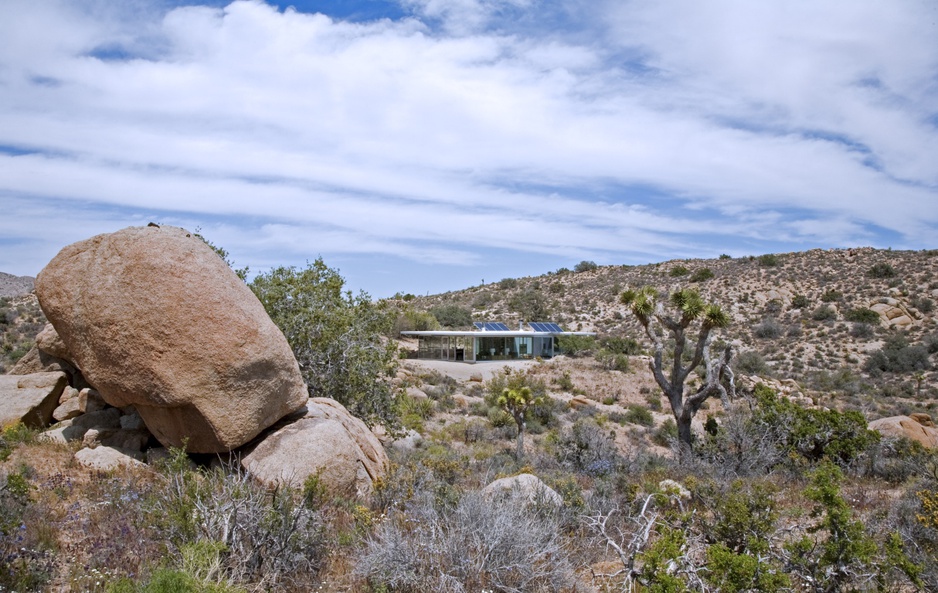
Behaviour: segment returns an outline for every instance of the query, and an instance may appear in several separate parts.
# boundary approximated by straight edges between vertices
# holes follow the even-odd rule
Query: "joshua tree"
[[[516,423],[518,428],[516,457],[519,461],[523,455],[523,433],[525,426],[525,418],[529,408],[542,402],[542,398],[535,397],[531,389],[526,386],[515,389],[505,388],[498,400],[498,404],[512,416]]]
[[[732,355],[731,347],[727,346],[719,358],[713,359],[709,353],[713,329],[725,327],[729,322],[728,316],[716,304],[706,304],[696,290],[688,289],[677,290],[670,295],[669,302],[677,315],[667,315],[660,295],[652,288],[647,286],[637,290],[627,289],[621,296],[621,302],[627,305],[642,325],[654,346],[654,354],[650,367],[658,384],[668,399],[677,425],[679,438],[688,447],[692,446],[691,422],[703,403],[712,395],[719,395],[724,402],[736,395],[732,371],[729,366]],[[683,365],[683,357],[686,346],[685,334],[693,322],[700,323],[692,358],[687,365]],[[702,361],[705,365],[706,373],[702,386],[685,393],[685,384],[689,375]],[[665,368],[665,339],[668,332],[674,341],[674,351],[669,375]],[[729,394],[722,383],[724,376],[729,380]]]

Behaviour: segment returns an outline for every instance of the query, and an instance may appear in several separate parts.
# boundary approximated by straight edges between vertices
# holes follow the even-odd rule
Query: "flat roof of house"
[[[426,330],[422,331],[401,331],[400,335],[419,336],[445,336],[468,337],[549,337],[569,335],[590,336],[595,336],[597,332],[572,332],[568,331],[560,332],[540,332],[520,330],[509,331],[475,330]]]

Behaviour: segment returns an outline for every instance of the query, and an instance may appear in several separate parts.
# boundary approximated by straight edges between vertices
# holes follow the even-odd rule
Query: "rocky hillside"
[[[617,298],[625,288],[649,285],[668,291],[691,285],[731,314],[732,323],[721,336],[735,345],[737,372],[797,381],[815,400],[832,394],[841,406],[858,408],[877,415],[931,407],[938,394],[938,375],[931,368],[938,345],[938,250],[912,252],[858,248],[763,255],[758,257],[678,260],[639,266],[595,266],[583,261],[575,271],[563,269],[537,277],[512,279],[433,296],[412,299],[414,308],[428,310],[448,304],[471,310],[473,320],[499,320],[515,326],[521,319],[556,321],[569,330],[596,330],[601,337],[626,336],[645,342],[640,327]]]
[[[17,297],[29,294],[33,289],[35,278],[27,276],[16,276],[6,273],[0,272],[0,297]]]

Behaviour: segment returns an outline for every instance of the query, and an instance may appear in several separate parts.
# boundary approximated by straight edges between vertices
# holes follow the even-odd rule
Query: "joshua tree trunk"
[[[654,346],[654,354],[650,366],[657,383],[668,399],[677,426],[680,442],[692,448],[693,438],[691,427],[693,418],[704,402],[712,396],[717,395],[726,403],[736,394],[732,371],[729,366],[733,353],[728,345],[720,358],[713,360],[709,354],[713,328],[724,327],[728,324],[728,318],[716,305],[705,305],[697,291],[687,289],[674,292],[669,300],[677,310],[679,317],[672,317],[665,314],[664,307],[655,291],[647,287],[637,292],[630,290],[623,293],[621,301],[628,305],[641,323]],[[702,323],[688,365],[683,365],[683,357],[687,342],[685,331],[699,317]],[[685,393],[685,384],[689,376],[703,361],[706,369],[703,385],[695,391]],[[666,372],[664,330],[674,339],[674,346],[670,371]],[[729,393],[722,383],[724,378],[729,381]]]

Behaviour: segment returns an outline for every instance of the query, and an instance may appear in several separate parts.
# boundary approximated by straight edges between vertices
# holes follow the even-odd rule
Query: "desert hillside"
[[[721,331],[721,337],[735,346],[737,372],[793,381],[814,398],[834,397],[840,406],[855,407],[875,416],[907,411],[923,405],[931,409],[936,395],[936,372],[898,366],[868,370],[870,357],[885,347],[907,345],[906,352],[896,347],[897,357],[938,346],[938,251],[899,251],[858,248],[761,255],[756,257],[676,260],[639,266],[596,266],[584,261],[574,270],[563,269],[537,277],[513,278],[452,292],[412,299],[413,307],[427,310],[451,304],[470,310],[473,320],[503,321],[514,327],[520,319],[557,321],[567,330],[592,330],[601,337],[630,337],[648,346],[640,326],[618,299],[623,290],[648,285],[667,291],[690,286],[731,314],[731,326]]]

